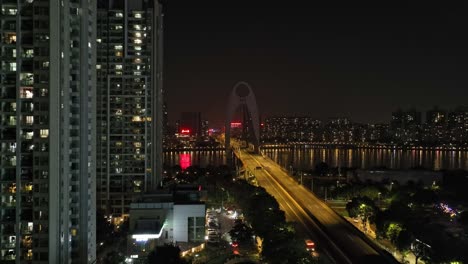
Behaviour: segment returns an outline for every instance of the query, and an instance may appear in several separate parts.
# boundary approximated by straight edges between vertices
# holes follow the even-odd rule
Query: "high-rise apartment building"
[[[104,209],[118,223],[128,216],[130,204],[134,198],[157,187],[160,181],[162,161],[158,150],[162,143],[163,106],[162,101],[162,64],[152,65],[151,62],[160,60],[162,52],[162,15],[159,3],[155,1],[137,0],[108,0],[98,2],[97,35],[97,106],[98,129],[97,152],[97,176],[98,208]]]
[[[468,140],[468,107],[458,107],[452,111],[448,112],[447,125],[449,137],[449,141],[461,144],[465,144]]]
[[[0,119],[0,263],[91,263],[95,261],[95,143],[95,79],[95,28],[96,7],[92,1],[78,0],[33,0],[18,1],[2,0],[1,4],[1,22]]]
[[[262,128],[262,139],[268,141],[303,141],[312,141],[317,140],[317,130],[321,123],[320,121],[308,116],[278,116],[274,117],[269,117],[265,119],[265,122]]]

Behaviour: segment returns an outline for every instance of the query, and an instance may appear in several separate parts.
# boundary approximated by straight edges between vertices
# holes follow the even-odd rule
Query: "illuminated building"
[[[448,113],[447,124],[448,133],[449,141],[460,144],[466,144],[468,141],[468,107],[459,107],[454,110]]]
[[[426,124],[424,124],[424,132],[423,139],[425,143],[432,144],[439,144],[444,142],[448,138],[446,137],[447,131],[447,112],[442,110],[436,107],[426,112]]]
[[[153,9],[153,1],[137,0],[128,0],[112,1],[99,1],[98,8],[97,31],[97,110],[98,116],[97,165],[97,206],[113,217],[116,224],[129,214],[130,204],[135,196],[157,188],[162,174],[162,154],[162,132],[163,116],[161,68],[159,66],[161,59],[162,17],[161,8],[157,1]],[[158,36],[152,39],[153,34]]]
[[[132,258],[145,259],[146,256],[155,246],[174,243],[184,248],[201,245],[205,240],[205,215],[206,207],[204,202],[200,202],[201,192],[198,186],[178,186],[174,193],[166,192],[161,192],[154,194],[142,196],[139,200],[131,204],[130,211],[129,234],[127,240],[127,254],[134,257]]]
[[[202,137],[206,137],[209,136],[209,121],[207,120],[202,120],[201,125],[201,135]]]
[[[392,132],[392,136],[396,143],[401,143],[416,142],[421,141],[421,112],[412,109],[408,111],[399,110],[392,113],[392,119],[390,124],[390,128]]]
[[[179,131],[177,131],[181,134],[184,134],[193,137],[198,138],[202,136],[202,126],[201,113],[199,112],[185,112],[181,113],[181,118],[179,121]]]
[[[1,117],[0,130],[1,157],[0,170],[0,263],[95,263],[95,174],[96,92],[94,67],[96,62],[95,43],[96,7],[92,1],[74,0],[29,0],[25,1],[1,1],[1,32],[2,38],[0,43],[2,67],[0,71],[0,113]]]
[[[317,140],[318,130],[320,126],[321,122],[317,120],[310,117],[302,116],[295,117],[293,116],[281,116],[279,117],[269,117],[265,119],[265,123],[262,127],[262,139],[266,141],[272,141],[276,140],[281,142],[282,141],[312,141]]]

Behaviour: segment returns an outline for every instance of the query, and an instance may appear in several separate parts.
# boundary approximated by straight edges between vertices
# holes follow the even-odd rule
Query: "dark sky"
[[[228,94],[237,81],[248,81],[253,87],[262,116],[289,114],[305,114],[324,120],[330,117],[346,116],[357,122],[389,122],[392,112],[401,107],[405,109],[412,107],[424,111],[436,105],[448,109],[461,105],[468,105],[468,19],[466,6],[444,6],[440,0],[437,6],[411,4],[390,6],[378,2],[375,6],[350,4],[344,7],[341,1],[318,5],[313,1],[192,1],[170,0],[166,7],[165,22],[165,85],[170,121],[179,120],[181,111],[201,111],[203,117],[214,123],[221,123],[224,117]]]

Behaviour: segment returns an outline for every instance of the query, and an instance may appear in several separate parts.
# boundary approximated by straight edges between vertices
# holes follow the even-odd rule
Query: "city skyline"
[[[403,8],[375,6],[358,7],[342,6],[338,7],[325,4],[305,5],[262,5],[258,2],[243,6],[242,1],[232,5],[205,3],[189,4],[171,0],[167,5],[166,18],[166,95],[170,120],[174,121],[182,111],[201,111],[212,123],[221,123],[224,118],[225,107],[229,91],[237,81],[248,81],[256,93],[261,116],[289,114],[309,115],[319,119],[346,115],[357,122],[389,122],[392,112],[400,108],[415,108],[423,112],[436,106],[449,110],[465,104],[463,98],[468,95],[466,78],[463,74],[467,69],[467,65],[461,63],[468,54],[463,48],[467,43],[466,38],[458,34],[463,23],[461,9],[436,6],[421,8],[414,4],[409,4]]]

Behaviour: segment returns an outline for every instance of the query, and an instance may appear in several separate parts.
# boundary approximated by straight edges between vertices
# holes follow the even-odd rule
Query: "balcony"
[[[7,201],[3,202],[2,201],[1,206],[5,208],[14,207],[16,206],[16,201],[14,200],[9,202]]]

